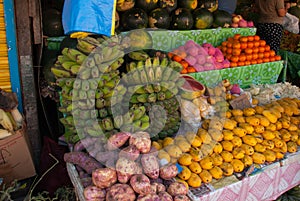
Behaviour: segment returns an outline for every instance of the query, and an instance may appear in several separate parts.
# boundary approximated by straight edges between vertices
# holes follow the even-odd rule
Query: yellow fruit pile
[[[208,183],[215,179],[219,179],[225,176],[229,176],[236,172],[242,172],[244,168],[254,164],[263,164],[266,162],[271,163],[284,157],[286,152],[297,152],[297,146],[300,146],[300,99],[284,98],[263,106],[256,106],[252,108],[238,109],[227,110],[226,117],[219,117],[215,116],[209,119],[203,120],[201,128],[198,129],[197,133],[193,132],[187,132],[183,135],[178,135],[174,138],[167,137],[152,144],[158,149],[158,157],[169,162],[177,162],[183,167],[183,171],[177,175],[179,180],[186,183],[189,187],[199,187],[202,182]]]

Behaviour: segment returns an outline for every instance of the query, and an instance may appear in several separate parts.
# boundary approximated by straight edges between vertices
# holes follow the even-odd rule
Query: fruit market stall
[[[276,83],[283,66],[281,56],[275,53],[265,41],[255,34],[255,29],[238,17],[233,18],[217,10],[215,21],[212,14],[202,10],[194,19],[188,9],[181,9],[174,13],[169,27],[158,27],[173,30],[149,29],[138,29],[132,26],[138,25],[144,28],[148,26],[145,9],[149,9],[154,2],[147,3],[140,1],[126,5],[133,9],[123,10],[126,6],[120,1],[117,7],[120,12],[121,33],[112,36],[98,35],[86,35],[78,37],[76,46],[63,48],[51,70],[56,79],[55,83],[60,95],[60,105],[58,109],[64,116],[60,120],[66,130],[61,140],[69,144],[70,152],[64,155],[70,177],[75,187],[80,200],[124,200],[125,195],[128,200],[217,200],[221,197],[230,200],[262,200],[274,199],[289,189],[299,184],[299,159],[300,89],[287,83]],[[191,19],[197,26],[204,25],[206,29],[191,30]],[[181,2],[182,6],[196,9],[193,4],[186,5]],[[163,15],[161,9],[149,16],[154,18],[156,13]],[[210,24],[203,24],[204,17],[210,20]],[[233,24],[231,28],[225,27],[228,22]],[[216,11],[214,6],[207,8]],[[262,192],[262,186],[267,188]],[[140,16],[136,20],[133,16]]]

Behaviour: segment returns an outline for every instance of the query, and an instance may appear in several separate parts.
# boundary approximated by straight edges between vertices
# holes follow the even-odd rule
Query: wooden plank
[[[42,34],[41,17],[41,9],[39,0],[29,0],[29,16],[31,16],[33,20],[32,22],[33,30],[34,44],[40,44],[43,42],[42,39]],[[39,56],[38,54],[37,56]]]

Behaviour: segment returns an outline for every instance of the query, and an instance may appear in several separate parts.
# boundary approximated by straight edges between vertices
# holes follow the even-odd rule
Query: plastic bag
[[[289,13],[286,13],[286,14],[283,21],[283,27],[284,29],[296,34],[300,33],[299,32],[299,19],[295,16]]]
[[[62,20],[64,31],[68,35],[77,32],[87,32],[97,34],[102,34],[108,36],[114,35],[115,23],[115,10],[116,0],[65,0],[62,16]]]

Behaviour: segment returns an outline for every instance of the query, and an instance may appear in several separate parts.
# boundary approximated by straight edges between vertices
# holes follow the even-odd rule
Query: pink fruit
[[[223,64],[223,68],[229,68],[230,67],[230,63],[228,59],[226,59],[221,63]]]
[[[198,55],[197,58],[197,64],[201,65],[205,63],[206,61],[206,57],[203,55]]]
[[[254,25],[253,21],[247,21],[247,27],[254,27]]]
[[[198,54],[201,55],[207,55],[207,51],[202,47],[200,46],[198,49]]]
[[[196,64],[193,66],[197,72],[201,72],[205,70],[204,69],[203,66],[199,64]]]
[[[202,47],[206,48],[205,47],[209,48],[214,46],[213,45],[209,43],[204,43],[203,42]]]
[[[233,23],[237,23],[242,19],[243,19],[241,15],[235,15],[234,17],[233,15],[232,21]]]
[[[196,44],[193,40],[189,40],[185,43],[184,47],[187,49],[195,46]]]
[[[239,24],[237,23],[232,23],[231,26],[233,28],[238,28],[239,26]]]
[[[205,71],[214,70],[215,68],[214,64],[212,63],[205,63],[203,66],[203,67]]]
[[[232,94],[238,94],[238,96],[241,92],[241,90],[238,84],[233,84],[231,89],[230,92]]]
[[[239,27],[245,28],[246,26],[247,28],[247,21],[243,19],[241,19],[238,23]]]
[[[215,47],[211,47],[209,48],[208,49],[208,54],[212,56],[215,54],[216,48]]]
[[[207,55],[206,58],[206,63],[209,63],[213,64],[215,62],[215,58],[213,56]]]
[[[194,66],[196,63],[197,62],[196,58],[190,55],[188,55],[185,59],[189,64],[190,66]]]
[[[186,52],[190,55],[194,57],[198,55],[198,48],[196,47],[192,47],[188,48]]]
[[[215,52],[214,56],[216,61],[219,62],[223,62],[224,60],[224,56],[220,49],[216,48],[215,47]]]
[[[223,64],[220,62],[215,62],[215,69],[223,69]]]

